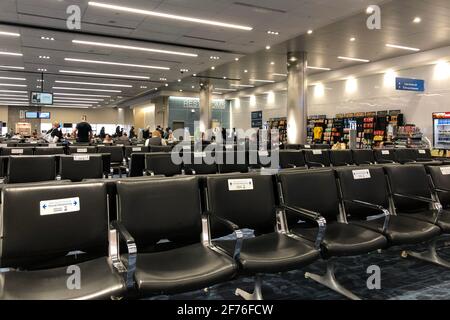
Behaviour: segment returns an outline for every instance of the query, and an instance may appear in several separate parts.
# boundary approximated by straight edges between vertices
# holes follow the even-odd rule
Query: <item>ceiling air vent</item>
[[[279,9],[261,6],[251,4],[243,2],[235,2],[232,4],[236,5],[254,9],[255,11],[267,13],[268,12],[284,13],[283,14],[287,13],[287,11]]]

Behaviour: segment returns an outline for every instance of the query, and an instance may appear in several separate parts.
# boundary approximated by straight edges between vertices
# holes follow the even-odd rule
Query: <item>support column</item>
[[[307,52],[292,52],[288,54],[287,60],[288,68],[287,88],[288,92],[287,97],[287,107],[288,143],[293,144],[302,144],[306,143],[307,121],[307,77],[306,73],[307,69]]]
[[[203,86],[200,86],[200,93],[199,97],[200,101],[200,132],[206,132],[206,130],[211,129],[212,107],[212,86],[207,82],[202,82]]]

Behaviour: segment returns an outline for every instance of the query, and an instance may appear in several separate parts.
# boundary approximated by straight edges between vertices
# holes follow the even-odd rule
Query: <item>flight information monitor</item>
[[[31,92],[31,104],[46,105],[52,105],[53,103],[53,95],[52,93],[38,92]]]

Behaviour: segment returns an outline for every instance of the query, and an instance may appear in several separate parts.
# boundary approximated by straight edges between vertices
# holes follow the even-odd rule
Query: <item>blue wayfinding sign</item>
[[[396,90],[414,91],[419,92],[424,92],[425,90],[425,81],[423,80],[404,78],[396,78]]]

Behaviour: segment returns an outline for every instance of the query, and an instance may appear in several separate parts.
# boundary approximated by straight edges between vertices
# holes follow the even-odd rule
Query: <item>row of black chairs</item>
[[[357,256],[378,250],[430,241],[434,244],[440,235],[450,233],[450,166],[409,165],[327,168],[316,170],[286,170],[277,175],[247,174],[210,175],[202,177],[152,178],[116,181],[113,195],[105,182],[70,183],[11,186],[4,187],[2,206],[1,268],[10,268],[8,272],[0,272],[0,299],[92,299],[145,296],[178,293],[209,287],[241,275],[256,275],[255,291],[250,294],[238,289],[235,293],[247,299],[262,299],[261,275],[299,269],[322,258],[329,263],[324,277],[306,272],[306,276],[352,299],[360,298],[339,284],[334,274],[333,259],[344,256]],[[432,244],[430,253],[407,252],[407,254],[449,268],[450,264],[438,257]],[[81,282],[77,290],[67,281],[68,275],[78,269]],[[118,206],[108,210],[107,197],[117,199]],[[244,228],[253,230],[253,236],[245,236]],[[234,232],[234,238],[222,237]],[[117,217],[111,223],[108,215]],[[117,210],[113,216],[110,210]]]

